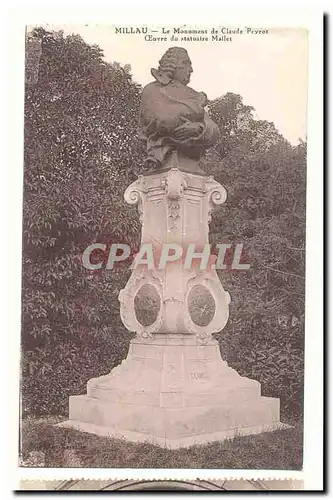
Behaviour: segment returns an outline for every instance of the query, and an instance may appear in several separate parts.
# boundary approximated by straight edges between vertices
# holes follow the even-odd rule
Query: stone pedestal
[[[109,374],[89,381],[86,396],[70,396],[70,420],[68,424],[81,430],[102,435],[122,436],[132,441],[146,441],[173,448],[233,437],[236,434],[251,434],[274,429],[279,426],[279,399],[260,396],[260,383],[240,376],[221,359],[218,343],[212,339],[203,345],[199,345],[194,335],[166,335],[162,334],[150,339],[136,339],[132,340],[127,358]]]
[[[226,200],[226,190],[212,178],[171,168],[170,170],[141,177],[126,190],[125,201],[137,205],[142,223],[142,245],[152,245],[154,256],[154,266],[141,265],[134,269],[126,286],[119,296],[121,317],[126,327],[137,334],[131,342],[127,358],[109,374],[89,381],[87,385],[87,395],[69,397],[69,421],[62,424],[97,434],[124,437],[133,441],[149,441],[172,448],[228,438],[238,434],[251,434],[275,429],[282,426],[279,421],[279,399],[261,396],[259,382],[242,377],[222,360],[218,344],[211,334],[222,330],[228,319],[230,296],[223,288],[212,261],[201,269],[199,260],[186,269],[183,257],[159,269],[159,262],[164,243],[179,244],[185,254],[192,244],[198,253],[208,244],[208,227],[213,206]]]
[[[226,198],[226,190],[211,177],[182,172],[175,167],[168,171],[141,177],[126,190],[125,199],[128,203],[137,205],[142,225],[141,245],[147,245],[152,248],[154,259],[154,269],[149,269],[146,264],[138,266],[133,272],[124,290],[119,293],[121,319],[128,330],[136,332],[139,337],[146,337],[159,333],[182,334],[194,334],[202,341],[210,339],[212,334],[223,329],[228,319],[230,296],[223,288],[212,262],[201,268],[200,259],[194,259],[189,269],[185,268],[185,260],[191,244],[196,253],[201,253],[209,243],[208,230],[213,207],[223,203]],[[182,257],[175,261],[168,263],[160,270],[159,263],[164,244],[178,244],[183,252]],[[149,304],[154,305],[155,315],[150,314],[150,321],[139,321],[138,309],[142,308],[146,300],[148,310]],[[195,309],[194,314],[190,312]]]

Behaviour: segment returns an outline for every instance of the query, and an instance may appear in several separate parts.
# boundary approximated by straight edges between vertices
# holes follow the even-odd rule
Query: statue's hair
[[[182,61],[189,60],[188,54],[185,48],[177,47],[171,47],[164,54],[159,62],[159,71],[167,74],[168,76],[173,77],[176,69]]]

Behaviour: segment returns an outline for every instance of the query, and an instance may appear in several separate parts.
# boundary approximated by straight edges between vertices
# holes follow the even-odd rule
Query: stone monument
[[[137,334],[131,342],[127,358],[107,375],[88,380],[87,395],[71,396],[69,403],[69,421],[64,424],[92,433],[124,437],[133,441],[150,441],[157,444],[177,447],[231,437],[237,434],[252,434],[281,427],[279,420],[279,399],[261,396],[260,383],[241,376],[221,359],[219,345],[211,335],[222,330],[228,321],[230,296],[223,288],[213,264],[207,262],[205,251],[209,242],[209,224],[214,206],[226,202],[225,188],[202,171],[199,164],[202,153],[219,139],[219,129],[204,110],[208,100],[204,93],[195,91],[187,86],[192,71],[191,62],[185,49],[175,47],[168,49],[161,59],[159,68],[151,70],[155,80],[143,89],[140,122],[142,138],[147,144],[147,161],[151,170],[128,187],[125,193],[125,202],[137,206],[142,224],[141,245],[151,245],[156,263],[164,259],[164,266],[142,264],[133,269],[131,277],[119,296],[121,318],[127,329]],[[176,244],[182,249],[186,259],[169,253],[163,254],[165,248],[172,250]]]

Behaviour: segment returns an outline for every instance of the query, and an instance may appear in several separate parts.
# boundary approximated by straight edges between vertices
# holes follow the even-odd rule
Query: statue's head
[[[189,83],[191,74],[193,71],[191,61],[185,48],[173,47],[167,50],[159,62],[158,72],[162,76],[166,83],[171,80],[175,80],[185,85]],[[152,70],[153,76],[157,77],[156,76],[156,70]]]

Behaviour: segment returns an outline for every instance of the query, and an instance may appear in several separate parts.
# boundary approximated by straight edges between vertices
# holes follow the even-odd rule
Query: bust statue
[[[205,110],[208,100],[205,92],[198,92],[187,86],[192,72],[192,65],[187,52],[184,48],[174,47],[168,49],[159,62],[159,68],[150,70],[155,80],[147,85],[142,91],[140,117],[141,139],[146,142],[147,152],[147,162],[154,170],[167,170],[173,166],[185,171],[204,174],[199,165],[199,161],[206,149],[214,145],[219,139],[219,130],[217,126],[211,119]],[[172,162],[176,161],[177,165]]]

